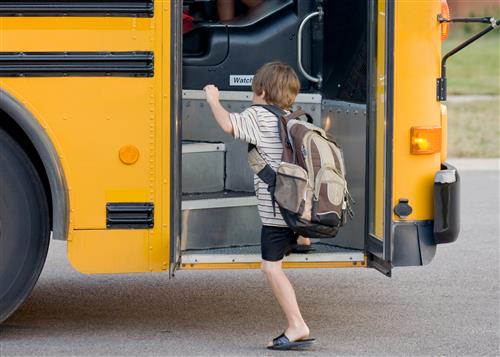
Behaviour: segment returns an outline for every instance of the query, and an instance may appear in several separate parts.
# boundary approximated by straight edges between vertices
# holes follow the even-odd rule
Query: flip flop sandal
[[[311,245],[296,245],[292,251],[292,253],[306,254],[315,250]]]
[[[315,342],[315,339],[303,339],[295,341],[290,341],[284,332],[281,335],[273,339],[273,345],[266,348],[273,350],[286,350],[301,349],[309,347]]]

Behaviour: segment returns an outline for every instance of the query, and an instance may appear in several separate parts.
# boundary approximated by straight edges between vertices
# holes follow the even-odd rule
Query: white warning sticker
[[[232,86],[250,86],[252,85],[253,75],[230,75],[229,85]]]

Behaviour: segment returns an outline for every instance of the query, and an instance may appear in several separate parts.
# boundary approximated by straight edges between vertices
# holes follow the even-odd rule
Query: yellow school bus
[[[265,62],[278,60],[291,64],[299,74],[302,89],[295,104],[311,114],[316,124],[326,128],[343,148],[350,191],[355,200],[354,216],[334,239],[313,239],[313,253],[289,255],[283,265],[288,268],[375,268],[390,277],[392,267],[425,265],[433,259],[438,244],[455,241],[459,228],[459,175],[447,162],[447,112],[438,95],[440,86],[442,33],[447,25],[440,0],[412,1],[269,0],[252,9],[241,7],[231,20],[218,22],[215,1],[159,1],[147,0],[109,1],[0,1],[0,322],[6,319],[28,297],[43,267],[50,239],[66,240],[68,258],[75,270],[88,274],[146,272],[165,272],[171,275],[178,269],[220,269],[259,268],[260,223],[257,213],[252,174],[246,162],[246,147],[221,131],[211,117],[202,89],[208,82],[219,86],[223,105],[230,111],[240,111],[251,104],[251,76]]]

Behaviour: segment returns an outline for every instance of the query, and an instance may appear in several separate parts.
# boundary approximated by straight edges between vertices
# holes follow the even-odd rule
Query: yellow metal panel
[[[105,198],[106,202],[144,202],[148,201],[148,191],[143,189],[129,189],[127,190],[107,190],[105,194]]]
[[[148,257],[149,253],[148,234],[148,230],[103,230],[81,231],[75,230],[72,239],[67,245],[72,248],[68,250],[68,257],[71,264],[77,271],[88,274],[103,273],[118,273],[141,272],[148,271]]]
[[[22,99],[41,121],[45,122],[61,147],[60,155],[64,158],[66,163],[65,172],[68,176],[68,185],[72,193],[73,227],[77,229],[105,229],[105,214],[106,192],[110,190],[119,190],[131,192],[141,190],[149,192],[147,201],[154,201],[153,190],[150,186],[149,176],[156,174],[152,170],[151,154],[156,148],[151,147],[154,143],[154,79],[120,78],[7,78],[0,82],[8,91],[18,93],[17,97]],[[139,148],[141,156],[135,165],[124,165],[118,158],[119,149],[125,144],[133,144]],[[123,196],[123,201],[134,201],[135,194],[130,197]]]
[[[448,143],[448,115],[447,106],[442,104],[441,103],[440,109],[441,107],[441,130],[442,134],[441,151],[441,156],[440,160],[443,164],[447,159]]]
[[[434,174],[440,167],[440,153],[425,155],[410,155],[410,130],[412,126],[440,126],[441,122],[440,109],[440,104],[436,99],[436,80],[439,76],[441,39],[440,26],[436,19],[440,11],[440,0],[415,0],[413,1],[396,1],[395,24],[395,61],[394,68],[395,74],[394,93],[394,137],[393,200],[393,205],[397,204],[399,198],[408,198],[414,212],[407,219],[414,220],[421,220],[432,219],[432,191]],[[393,219],[401,219],[395,215]]]
[[[154,28],[158,21],[147,18],[130,18],[108,17],[98,18],[90,17],[0,17],[0,45],[3,51],[88,51],[112,51],[153,50]]]
[[[0,52],[58,51],[153,51],[155,58],[155,76],[151,78],[79,77],[39,78],[0,78],[0,86],[22,102],[44,127],[60,155],[70,192],[70,234],[68,242],[68,256],[76,269],[88,273],[159,271],[167,269],[169,264],[170,154],[169,138],[170,130],[170,1],[155,1],[155,18],[29,18],[0,18]],[[155,228],[148,230],[106,230],[105,204],[110,201],[119,202],[155,202]],[[139,160],[127,166],[119,159],[119,150],[126,145],[133,145],[139,149]]]

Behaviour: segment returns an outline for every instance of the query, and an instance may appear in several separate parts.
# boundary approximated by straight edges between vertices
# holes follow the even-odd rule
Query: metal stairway
[[[182,148],[182,185],[183,189],[181,250],[223,248],[241,246],[258,245],[260,241],[260,222],[256,208],[257,202],[254,192],[239,192],[227,190],[225,185],[226,147],[224,143],[191,142],[184,142]]]
[[[258,202],[253,192],[226,190],[226,145],[222,143],[194,142],[184,142],[182,161],[183,188],[182,205],[182,233],[181,240],[182,264],[183,268],[215,264],[226,266],[233,264],[242,264],[246,266],[260,262],[260,232],[261,224],[256,206]],[[351,264],[360,266],[364,265],[364,254],[361,250],[349,249],[336,246],[330,242],[325,242],[313,239],[314,254],[292,254],[284,260],[290,263]],[[245,160],[241,165],[247,165]]]

